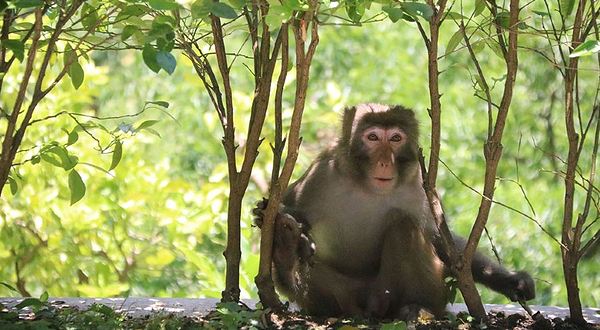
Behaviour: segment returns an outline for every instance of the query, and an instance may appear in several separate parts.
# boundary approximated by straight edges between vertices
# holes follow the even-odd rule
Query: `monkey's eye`
[[[376,133],[371,133],[367,135],[367,139],[370,141],[378,141],[379,139],[379,138]]]
[[[394,134],[390,139],[390,141],[396,142],[400,142],[402,140],[402,136],[399,134]]]

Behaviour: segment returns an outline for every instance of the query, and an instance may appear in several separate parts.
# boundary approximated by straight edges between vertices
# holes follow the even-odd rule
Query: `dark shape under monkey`
[[[313,316],[352,316],[412,319],[422,308],[440,317],[445,313],[447,300],[444,279],[449,275],[448,258],[441,241],[423,189],[418,154],[418,123],[413,112],[401,106],[389,106],[378,104],[362,104],[345,110],[341,137],[319,155],[304,175],[290,186],[284,195],[280,212],[277,216],[273,251],[274,281],[281,292]],[[535,286],[530,274],[510,271],[477,253],[473,261],[472,270],[475,280],[506,296],[513,301],[534,299]],[[457,246],[463,248],[466,240],[454,235]],[[260,218],[264,202],[254,211]]]

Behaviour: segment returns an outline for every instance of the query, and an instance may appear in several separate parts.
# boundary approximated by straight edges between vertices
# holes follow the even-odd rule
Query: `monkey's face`
[[[377,193],[387,193],[393,190],[397,186],[398,180],[398,173],[396,158],[400,153],[407,141],[407,135],[401,128],[393,126],[389,127],[372,126],[362,132],[361,139],[369,156],[370,163],[367,172],[367,180]]]

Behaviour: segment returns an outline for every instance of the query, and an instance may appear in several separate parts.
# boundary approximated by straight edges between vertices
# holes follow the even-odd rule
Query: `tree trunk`
[[[239,301],[240,296],[239,281],[239,267],[241,259],[241,250],[240,246],[241,238],[240,226],[242,202],[244,192],[237,191],[237,187],[232,186],[231,189],[229,198],[227,218],[227,247],[223,254],[226,260],[226,285],[225,289],[222,293],[222,301]]]

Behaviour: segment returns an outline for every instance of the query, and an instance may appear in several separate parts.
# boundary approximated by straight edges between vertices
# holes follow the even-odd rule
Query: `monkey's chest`
[[[369,203],[365,201],[354,203],[343,203],[330,200],[329,207],[325,206],[319,210],[315,210],[309,214],[309,219],[315,219],[311,223],[312,236],[315,243],[317,257],[344,272],[350,274],[367,274],[376,272],[379,264],[386,219],[385,218],[391,208],[382,203]]]

